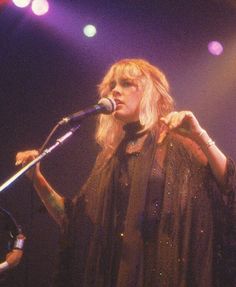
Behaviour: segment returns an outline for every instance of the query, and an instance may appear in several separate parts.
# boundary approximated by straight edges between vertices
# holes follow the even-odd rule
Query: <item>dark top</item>
[[[148,286],[167,287],[200,287],[235,286],[233,282],[235,274],[235,257],[233,253],[235,249],[235,230],[233,226],[235,218],[234,207],[235,185],[235,170],[233,162],[228,159],[226,179],[224,187],[218,187],[203,155],[193,142],[180,137],[174,138],[168,137],[162,145],[156,144],[155,136],[148,134],[139,135],[135,138],[126,136],[113,156],[109,158],[102,153],[98,157],[93,170],[87,182],[79,194],[73,201],[66,200],[66,213],[62,233],[59,268],[55,280],[55,286],[79,287],[144,287]]]

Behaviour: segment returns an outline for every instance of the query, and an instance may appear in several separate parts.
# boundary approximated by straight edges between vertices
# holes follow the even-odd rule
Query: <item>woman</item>
[[[229,236],[233,215],[233,206],[235,178],[235,169],[233,164],[218,148],[190,111],[173,112],[173,101],[170,95],[168,82],[160,70],[144,60],[138,59],[125,59],[114,64],[108,71],[99,87],[101,97],[112,97],[118,105],[112,115],[99,115],[96,139],[102,148],[94,167],[85,185],[72,201],[62,197],[51,187],[37,167],[33,178],[35,188],[49,212],[62,227],[62,235],[59,270],[55,280],[55,286],[112,287],[150,286],[193,287],[233,286],[231,275],[224,273],[225,255],[225,235]],[[37,150],[17,153],[16,164],[24,164],[37,156]],[[227,270],[231,270],[228,263]]]

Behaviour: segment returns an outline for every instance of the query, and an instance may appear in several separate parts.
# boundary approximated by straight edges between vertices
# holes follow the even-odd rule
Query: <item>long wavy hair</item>
[[[111,92],[111,84],[115,78],[119,78],[131,80],[139,85],[143,91],[140,106],[139,121],[143,127],[143,131],[148,131],[146,130],[154,131],[160,128],[160,118],[166,115],[172,111],[174,107],[174,102],[169,93],[169,84],[164,74],[159,69],[143,59],[123,59],[112,65],[106,74],[98,87],[100,96],[101,98],[108,97]],[[124,134],[123,129],[123,123],[112,116],[114,115],[105,115],[101,114],[98,118],[96,136],[96,140],[103,149],[110,148],[114,150],[122,139]]]

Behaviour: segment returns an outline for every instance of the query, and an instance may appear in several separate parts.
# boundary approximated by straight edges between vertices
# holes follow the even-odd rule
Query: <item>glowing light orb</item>
[[[96,32],[96,27],[94,25],[88,24],[90,25],[86,25],[83,30],[85,36],[89,37],[93,37],[95,36],[97,31]]]
[[[212,55],[217,56],[221,55],[223,52],[223,47],[221,43],[217,41],[211,41],[208,45],[208,50]]]
[[[37,15],[37,16],[41,16],[47,13],[49,9],[49,4],[47,0],[33,0],[32,5],[32,9],[33,13]]]
[[[25,8],[26,7],[30,4],[31,0],[12,0],[12,1],[17,7],[21,8]]]

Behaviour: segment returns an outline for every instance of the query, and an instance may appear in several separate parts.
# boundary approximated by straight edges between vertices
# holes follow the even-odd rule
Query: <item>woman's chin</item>
[[[119,112],[115,112],[113,115],[116,120],[120,121],[125,124],[132,122],[138,121],[138,119],[136,116],[135,118],[130,116],[131,115],[124,114]]]

